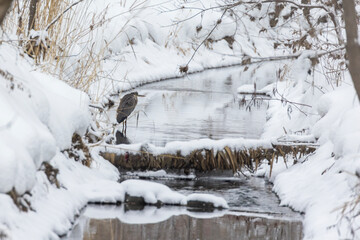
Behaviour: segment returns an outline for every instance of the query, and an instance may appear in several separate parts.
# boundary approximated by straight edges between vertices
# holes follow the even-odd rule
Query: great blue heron
[[[126,129],[127,121],[127,117],[132,113],[136,106],[138,101],[138,97],[144,97],[144,95],[139,95],[138,92],[131,92],[133,93],[126,94],[121,100],[119,105],[117,109],[117,122],[119,123],[123,122],[123,133],[125,127],[125,137],[126,135]]]

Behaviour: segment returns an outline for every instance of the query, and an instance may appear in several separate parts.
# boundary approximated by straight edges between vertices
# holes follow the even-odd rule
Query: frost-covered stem
[[[352,78],[356,92],[360,101],[360,49],[358,36],[357,17],[356,13],[354,0],[344,0],[343,3],[344,14],[346,34],[347,38],[346,51],[348,56],[349,62],[349,68],[350,74]]]
[[[31,0],[29,8],[29,17],[28,28],[28,32],[29,34],[31,30],[34,29],[35,23],[35,17],[37,5],[38,0]]]
[[[12,0],[0,0],[0,25],[1,25],[4,18],[11,4]]]
[[[74,6],[78,4],[84,0],[80,0],[72,4],[68,7],[61,13],[47,26],[45,30],[48,31],[49,28],[61,18],[62,15],[63,17],[63,13],[64,14]]]
[[[296,59],[301,56],[303,52],[299,52],[298,54],[285,55],[281,56],[259,57],[248,57],[252,60],[258,60],[256,61],[257,63],[259,62],[276,61],[290,59]],[[313,54],[309,55],[308,57],[310,58],[321,57],[325,55],[345,49],[345,47],[340,47],[335,49],[327,51],[314,51]],[[251,63],[256,63],[252,61]]]

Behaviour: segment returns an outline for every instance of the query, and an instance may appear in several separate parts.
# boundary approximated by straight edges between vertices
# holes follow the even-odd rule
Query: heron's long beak
[[[146,97],[146,95],[141,95],[139,94],[136,96],[141,97]]]

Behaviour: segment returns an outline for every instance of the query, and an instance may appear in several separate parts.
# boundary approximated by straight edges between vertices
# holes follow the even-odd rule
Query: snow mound
[[[29,58],[23,56],[17,48],[5,43],[0,45],[0,108],[2,112],[0,119],[0,235],[4,234],[11,239],[54,239],[68,231],[71,226],[75,216],[85,205],[92,196],[86,196],[85,192],[93,185],[99,189],[99,185],[79,183],[84,178],[89,180],[86,174],[89,169],[76,162],[65,157],[61,151],[71,146],[73,133],[84,134],[90,121],[90,115],[88,109],[89,99],[86,94],[73,88],[61,81],[34,69],[32,62]],[[50,183],[49,175],[46,175],[44,162],[50,163],[54,170],[53,174],[57,177],[59,189],[54,183]],[[108,192],[97,190],[101,196],[106,197]],[[111,186],[110,182],[104,180],[103,186]],[[100,182],[98,178],[93,178],[93,182]],[[116,198],[115,192],[110,195]],[[36,229],[34,226],[42,226]]]
[[[33,70],[30,64],[19,56],[17,50],[4,43],[0,48],[1,55],[0,62],[0,108],[2,112],[0,119],[0,193],[6,193],[13,189],[20,195],[31,190],[36,181],[36,173],[44,161],[50,161],[55,155],[57,148],[63,149],[71,146],[71,139],[74,132],[83,134],[89,123],[89,115],[87,107],[89,100],[86,94],[72,88],[66,84],[49,76]]]
[[[193,193],[195,194],[190,194],[190,195],[186,197],[186,202],[193,201],[197,201],[201,202],[212,203],[214,207],[219,208],[229,208],[228,204],[227,203],[222,197],[218,197],[210,194],[205,194]]]
[[[208,194],[193,194],[186,196],[177,192],[172,191],[171,189],[164,185],[157,183],[140,180],[127,180],[121,183],[123,187],[125,192],[131,196],[140,197],[144,199],[145,203],[152,204],[157,204],[159,200],[162,204],[175,205],[187,205],[189,201],[198,201],[207,203],[211,203],[216,208],[229,208],[228,204],[223,198]]]
[[[133,177],[137,177],[151,179],[187,179],[191,180],[196,178],[196,176],[195,174],[191,172],[191,173],[187,175],[183,175],[167,173],[165,170],[159,170],[157,171],[147,171],[143,172],[139,171],[133,172],[126,172],[126,175]]]

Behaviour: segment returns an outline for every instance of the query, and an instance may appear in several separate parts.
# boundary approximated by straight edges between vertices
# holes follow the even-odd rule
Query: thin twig
[[[223,17],[228,9],[225,9],[219,20],[218,19],[215,25],[208,34],[203,40],[197,47],[189,60],[185,66],[186,67],[188,67],[189,63],[191,62],[198,50],[205,42],[210,36],[219,24],[220,24]]]
[[[258,60],[260,60],[255,62],[279,61],[280,60],[292,59],[296,59],[300,57],[303,53],[304,52],[301,52],[297,54],[279,56],[261,57],[250,57],[248,58]],[[341,46],[341,47],[328,51],[318,51],[320,52],[314,51],[313,53],[309,54],[309,58],[320,57],[337,51],[344,50],[345,48],[345,46]],[[254,63],[253,61],[252,63]]]
[[[104,108],[101,106],[100,106],[93,104],[89,104],[89,107],[95,108],[100,110],[104,111]]]
[[[64,14],[74,6],[78,4],[83,1],[85,0],[80,0],[72,4],[67,8],[52,21],[45,29],[45,31],[48,31],[49,28],[60,19],[63,15]]]

